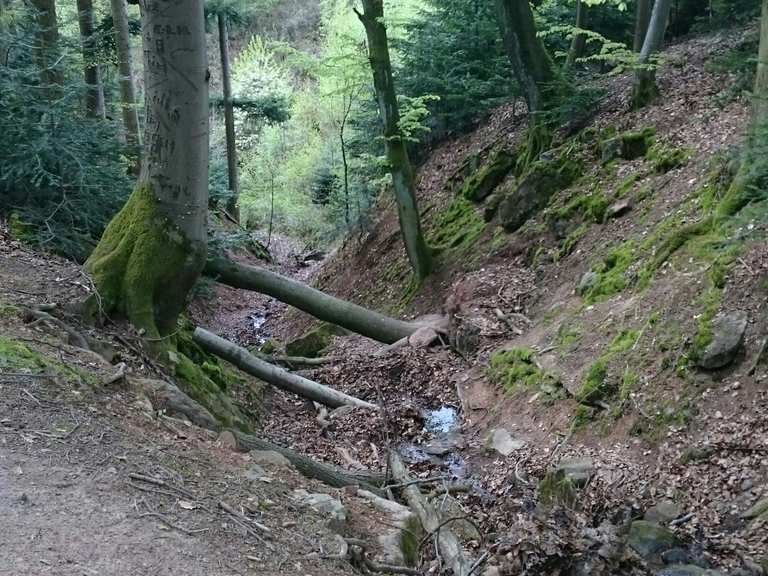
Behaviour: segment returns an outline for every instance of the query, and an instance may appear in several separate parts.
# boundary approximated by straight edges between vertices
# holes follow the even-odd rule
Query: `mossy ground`
[[[515,347],[494,352],[489,359],[489,374],[492,381],[504,387],[507,392],[513,394],[523,390],[539,390],[553,397],[557,396],[561,386],[559,379],[554,375],[541,369],[535,362],[535,353],[532,349]]]
[[[486,223],[473,204],[464,197],[455,197],[444,211],[439,214],[428,237],[429,244],[437,251],[458,250],[470,248],[485,229]]]
[[[93,386],[98,384],[97,378],[92,374],[69,365],[59,360],[54,359],[35,350],[22,342],[12,338],[0,337],[0,371],[12,371],[21,373],[40,374],[49,374],[53,377],[60,378],[66,383],[75,384],[84,384]]]

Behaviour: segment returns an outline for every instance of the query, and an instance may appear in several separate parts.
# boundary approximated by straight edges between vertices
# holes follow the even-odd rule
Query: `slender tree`
[[[140,149],[141,143],[137,105],[137,101],[135,93],[133,67],[131,51],[129,25],[126,0],[111,0],[111,10],[114,27],[118,65],[121,102],[120,103],[127,142],[130,147],[136,150]]]
[[[753,92],[754,124],[757,130],[764,130],[768,128],[768,0],[763,0],[762,5],[762,13],[761,30],[755,86]]]
[[[638,60],[632,99],[633,107],[640,108],[652,101],[658,94],[655,67],[652,61],[653,56],[661,49],[672,4],[672,0],[656,0],[653,9],[648,28]]]
[[[92,117],[103,117],[105,113],[104,106],[104,95],[99,66],[97,62],[96,46],[94,40],[94,21],[92,0],[77,0],[78,18],[82,46],[84,70],[84,79],[87,86],[86,99],[86,115]]]
[[[221,11],[217,15],[222,80],[224,105],[227,163],[228,171],[228,185],[230,197],[227,203],[227,211],[233,218],[239,222],[239,208],[238,203],[239,189],[235,132],[229,51],[228,42],[227,12]]]
[[[123,315],[150,337],[159,337],[173,332],[190,290],[202,270],[206,256],[206,220],[208,200],[208,96],[206,46],[202,0],[143,0],[142,32],[146,94],[145,144],[139,181],[127,203],[109,225],[86,265],[92,275],[104,312]]]
[[[588,19],[588,7],[584,2],[577,0],[575,24],[576,30],[573,35],[565,66],[566,69],[570,69],[575,64],[576,60],[583,55],[586,45],[587,36],[579,31],[586,28]]]
[[[559,95],[560,83],[552,61],[545,49],[542,40],[538,37],[531,7],[528,0],[496,0],[498,19],[505,47],[510,59],[514,73],[522,90],[530,112],[538,112],[547,109]]]
[[[363,12],[355,11],[365,29],[368,42],[369,57],[383,130],[386,154],[392,178],[401,231],[409,260],[416,277],[421,280],[428,276],[432,268],[432,260],[431,251],[424,238],[421,227],[415,191],[415,181],[413,169],[407,152],[406,143],[401,134],[399,124],[400,119],[393,79],[387,34],[384,18],[383,0],[362,0]]]
[[[635,30],[633,42],[633,47],[634,51],[639,53],[642,49],[647,32],[650,20],[653,0],[637,0],[636,7],[635,26]]]
[[[53,97],[57,94],[58,89],[63,83],[63,69],[61,63],[61,56],[59,48],[59,35],[55,0],[30,0],[35,12],[37,28],[37,44],[35,48],[35,53],[40,71],[40,80],[42,85],[48,87],[49,94]]]

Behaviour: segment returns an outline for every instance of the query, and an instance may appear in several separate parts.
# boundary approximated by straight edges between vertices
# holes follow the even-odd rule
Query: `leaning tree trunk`
[[[77,0],[78,20],[81,37],[84,66],[84,80],[87,86],[86,97],[86,115],[90,117],[104,117],[104,96],[97,59],[97,51],[94,40],[94,21],[92,0]]]
[[[635,78],[635,84],[633,88],[632,103],[634,108],[640,108],[648,104],[658,96],[658,89],[656,82],[655,65],[650,59],[661,49],[671,8],[672,0],[656,0],[653,9],[649,25],[638,60]]]
[[[137,153],[141,145],[138,114],[134,83],[128,16],[126,0],[111,0],[111,11],[114,25],[119,74],[119,83],[121,99],[121,107],[127,145]]]
[[[109,225],[86,265],[91,274],[104,312],[122,314],[149,337],[164,336],[174,331],[188,294],[204,266],[206,254],[206,219],[208,200],[208,96],[205,31],[202,0],[167,2],[163,0],[144,0],[142,21],[146,98],[145,149],[139,181],[127,203]]]
[[[638,0],[637,3],[635,21],[635,29],[633,43],[633,51],[639,53],[642,49],[647,32],[651,16],[652,0]]]
[[[36,12],[35,18],[37,29],[37,44],[35,48],[35,54],[40,73],[41,84],[45,86],[50,98],[55,98],[58,94],[63,83],[63,69],[59,47],[59,36],[55,0],[31,0],[32,5]]]
[[[559,95],[560,84],[553,63],[537,33],[532,11],[529,2],[525,0],[496,0],[497,16],[505,48],[511,61],[513,71],[522,89],[530,112],[539,112],[550,107]]]
[[[416,276],[419,280],[426,278],[432,270],[432,258],[431,251],[424,238],[421,228],[420,217],[417,205],[414,172],[408,156],[406,143],[402,136],[399,125],[400,120],[392,72],[386,27],[384,21],[383,0],[362,0],[363,12],[357,14],[365,29],[368,42],[369,57],[378,104],[383,127],[386,155],[392,177],[401,231],[409,261]]]
[[[239,222],[239,213],[238,200],[239,190],[235,133],[233,104],[231,82],[230,64],[228,42],[228,29],[225,14],[221,13],[217,15],[218,25],[220,56],[221,63],[224,106],[228,179],[228,184],[230,195],[226,208],[229,215]]]
[[[333,323],[363,335],[388,344],[410,336],[418,329],[420,325],[391,318],[349,302],[331,296],[311,287],[265,269],[238,264],[223,258],[208,259],[205,268],[205,273],[223,283],[238,288],[251,290],[268,295],[310,314],[318,319]]]
[[[583,55],[586,45],[586,35],[580,31],[587,27],[587,7],[583,2],[579,0],[576,7],[576,16],[575,25],[576,29],[574,32],[566,62],[565,68],[570,69],[575,64],[576,60]]]

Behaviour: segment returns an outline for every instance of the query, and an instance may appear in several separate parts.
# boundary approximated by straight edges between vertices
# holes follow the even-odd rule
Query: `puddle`
[[[425,426],[425,430],[434,434],[446,434],[458,428],[457,413],[454,408],[447,406],[443,406],[437,409],[424,412]]]
[[[256,312],[248,316],[251,323],[250,328],[255,337],[256,343],[260,346],[266,342],[269,338],[271,334],[261,330],[266,321],[266,314],[260,312]]]

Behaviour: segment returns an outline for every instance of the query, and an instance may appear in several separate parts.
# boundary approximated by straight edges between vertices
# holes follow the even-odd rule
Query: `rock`
[[[489,566],[482,572],[482,576],[501,576],[501,572],[499,567],[497,566]]]
[[[413,512],[408,507],[393,501],[383,498],[364,490],[357,490],[357,496],[366,500],[377,510],[387,515],[387,524],[380,527],[380,531],[376,539],[382,551],[376,560],[386,564],[414,566],[417,560],[417,553],[418,539],[421,538],[422,530],[419,520]]]
[[[490,195],[499,184],[504,180],[515,164],[516,158],[504,149],[499,151],[475,172],[469,176],[462,182],[459,193],[462,197],[475,202],[480,202]]]
[[[617,218],[622,216],[631,210],[632,206],[631,202],[627,199],[623,199],[616,202],[612,204],[606,209],[605,218],[606,220],[614,218]]]
[[[218,429],[218,423],[216,419],[207,409],[184,393],[176,386],[163,380],[143,378],[132,378],[128,381],[135,386],[139,391],[149,399],[155,410],[164,410],[169,415],[187,419],[194,424],[202,428],[213,430]]]
[[[503,456],[508,456],[514,452],[524,447],[526,443],[524,440],[516,439],[504,428],[496,428],[489,436],[485,445],[490,449],[495,451]]]
[[[727,313],[718,314],[710,324],[711,340],[704,349],[698,352],[697,365],[706,370],[718,369],[726,366],[734,360],[743,343],[748,321],[748,316],[746,312],[739,310]]]
[[[601,145],[601,160],[603,164],[606,164],[621,157],[622,144],[620,136],[604,140]]]
[[[408,338],[409,345],[414,348],[427,348],[439,339],[438,334],[432,327],[424,326],[419,328],[412,334]]]
[[[565,478],[577,487],[583,487],[594,474],[594,465],[591,458],[565,458],[561,460],[555,470],[561,472]]]
[[[644,520],[661,524],[665,524],[678,517],[682,514],[682,508],[673,501],[667,499],[661,501],[647,510],[644,516]]]
[[[313,358],[320,356],[324,349],[330,345],[333,336],[343,336],[348,334],[348,331],[336,325],[328,323],[322,323],[320,326],[309,331],[300,337],[288,342],[285,347],[286,354],[289,356]]]
[[[291,465],[290,461],[284,456],[276,451],[264,450],[252,450],[249,454],[253,463],[262,466],[286,467],[290,467]]]
[[[625,132],[620,135],[621,143],[621,157],[626,160],[633,160],[645,156],[653,144],[655,135],[655,128],[648,127],[638,131],[633,131]]]
[[[651,561],[660,559],[660,554],[677,546],[677,540],[673,533],[668,529],[654,523],[643,520],[638,520],[631,523],[628,539],[629,546],[645,559]]]
[[[597,273],[590,271],[583,274],[576,289],[576,295],[582,296],[585,294],[593,287],[597,284],[599,278]]]
[[[747,519],[754,519],[764,515],[768,516],[768,496],[758,501],[752,506],[747,510],[741,514],[741,517]]]
[[[689,564],[677,564],[665,568],[655,572],[655,576],[722,576],[720,572],[715,570],[705,569],[695,565]]]
[[[444,520],[451,518],[460,518],[468,515],[467,513],[453,496],[447,495],[441,495],[436,497],[433,503],[436,508]],[[465,541],[481,539],[481,535],[476,527],[472,523],[465,520],[455,520],[450,523],[450,528],[460,539]]]
[[[302,489],[294,490],[294,497],[301,505],[312,509],[327,519],[327,525],[332,531],[342,535],[345,533],[347,521],[347,511],[341,501],[328,494],[320,493],[309,493]]]
[[[683,548],[676,547],[666,551],[661,554],[661,558],[664,564],[672,565],[681,564],[691,564],[692,560],[691,555]]]
[[[269,479],[268,475],[265,469],[261,466],[257,464],[252,464],[246,472],[245,477],[252,481],[261,481],[265,479]]]
[[[458,433],[453,432],[427,442],[423,447],[424,452],[431,455],[438,456],[444,456],[459,449],[465,448],[466,443],[462,435]]]

